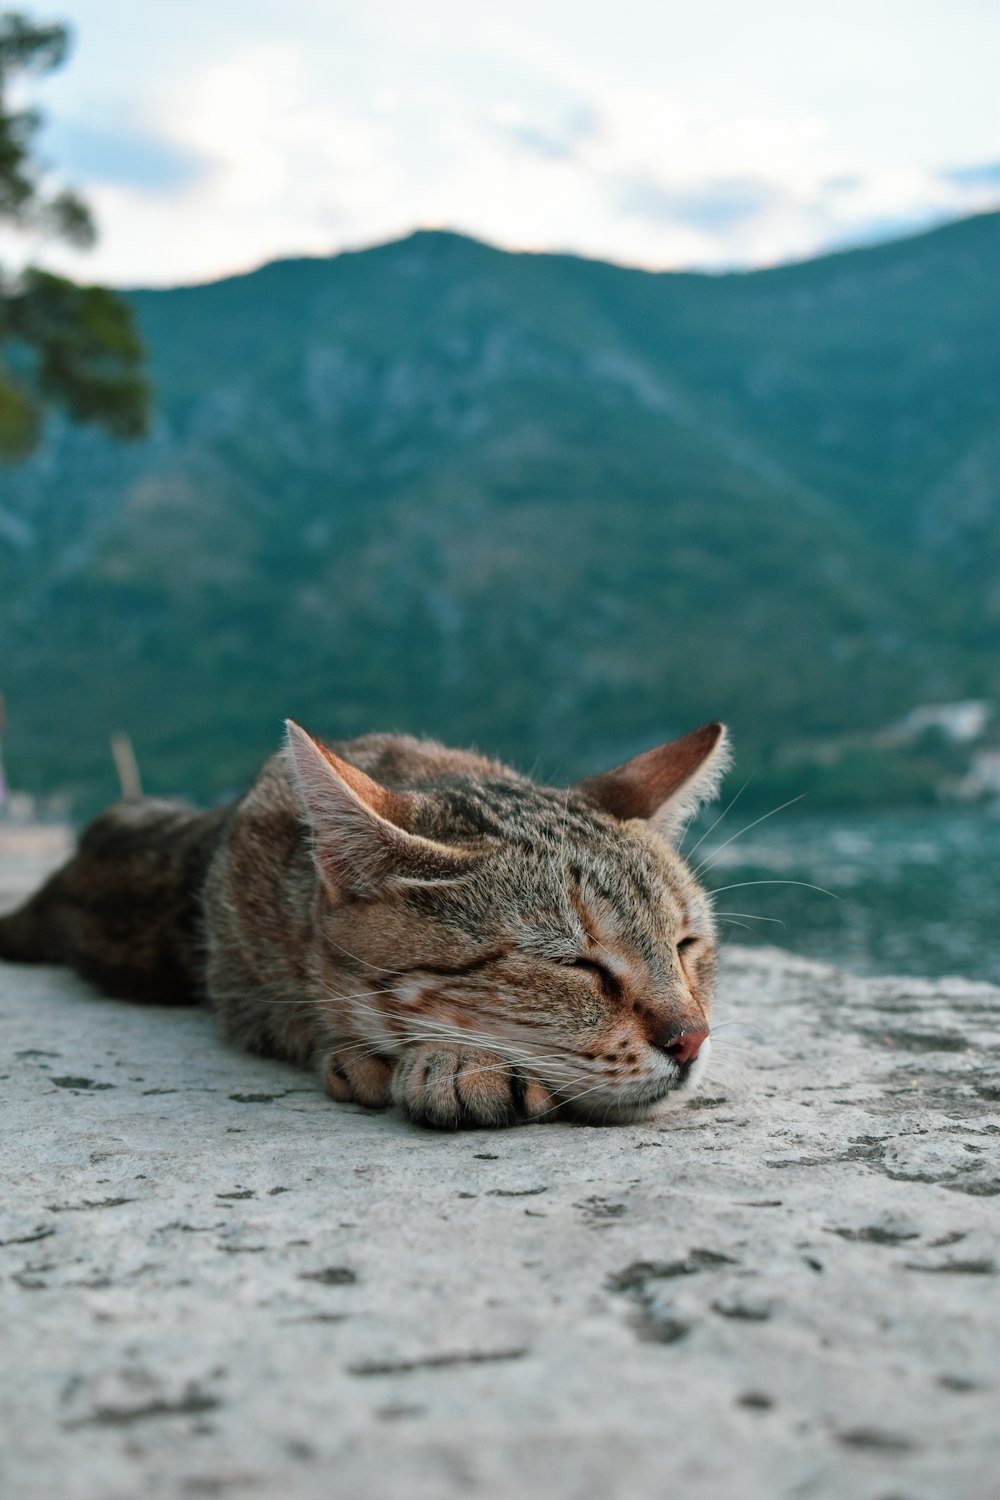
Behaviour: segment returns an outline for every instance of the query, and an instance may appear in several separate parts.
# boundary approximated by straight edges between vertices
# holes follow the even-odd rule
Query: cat
[[[716,942],[709,898],[676,850],[677,836],[699,803],[715,794],[728,761],[726,728],[712,723],[565,790],[543,786],[493,759],[401,735],[378,734],[323,744],[288,720],[287,741],[238,803],[206,812],[152,797],[117,803],[85,828],[74,856],[20,909],[0,919],[0,958],[67,964],[112,996],[164,1004],[209,1002],[227,1038],[244,1048],[317,1068],[328,1095],[377,1109],[395,1103],[416,1122],[437,1127],[496,1126],[562,1116],[608,1123],[645,1119],[668,1095],[691,1087],[706,1064]]]

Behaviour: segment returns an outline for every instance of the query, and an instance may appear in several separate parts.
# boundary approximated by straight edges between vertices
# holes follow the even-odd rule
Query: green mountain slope
[[[0,677],[11,711],[9,758],[15,780],[34,789],[65,787],[85,803],[111,792],[107,734],[130,729],[149,786],[214,796],[240,785],[290,712],[324,733],[397,726],[485,746],[556,776],[590,768],[708,717],[729,717],[746,765],[774,764],[787,744],[878,728],[919,702],[1000,694],[1000,488],[997,438],[1000,215],[986,215],[909,240],[766,272],[718,277],[645,273],[562,256],[506,254],[452,234],[431,233],[335,259],[286,261],[211,286],[132,294],[150,351],[158,399],[157,427],[142,446],[124,447],[62,425],[30,466],[0,474]]]

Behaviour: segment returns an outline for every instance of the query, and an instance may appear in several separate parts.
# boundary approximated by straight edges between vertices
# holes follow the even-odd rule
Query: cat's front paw
[[[475,1048],[431,1042],[409,1048],[396,1063],[391,1080],[392,1097],[414,1121],[440,1128],[499,1127],[539,1118],[555,1110],[557,1102],[542,1083],[528,1077],[499,1055]]]
[[[334,1047],[322,1058],[320,1068],[321,1081],[327,1094],[339,1102],[357,1102],[369,1108],[386,1108],[391,1102],[392,1060],[376,1055],[368,1055],[356,1045],[348,1043],[340,1047]]]

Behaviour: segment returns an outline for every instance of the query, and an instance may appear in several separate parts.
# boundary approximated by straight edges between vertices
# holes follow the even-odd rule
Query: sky
[[[0,242],[0,258],[30,258],[75,277],[124,287],[214,280],[282,256],[330,253],[399,237],[418,227],[451,227],[510,249],[562,250],[657,269],[755,267],[887,238],[1000,203],[1000,9],[995,0],[750,0],[420,0],[173,0],[156,5],[110,0],[59,1],[51,14],[67,20],[76,34],[73,55],[61,72],[32,82],[19,96],[47,114],[39,143],[48,163],[87,197],[98,220],[100,243],[88,254],[49,244]]]

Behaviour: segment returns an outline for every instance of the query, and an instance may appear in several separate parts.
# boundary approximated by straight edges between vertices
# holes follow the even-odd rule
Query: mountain
[[[31,790],[63,788],[83,807],[113,793],[108,733],[131,732],[148,788],[216,797],[237,788],[275,742],[286,713],[331,736],[390,726],[480,745],[554,778],[589,770],[710,717],[727,717],[758,788],[788,782],[789,749],[868,735],[922,703],[1000,695],[1000,215],[992,213],[898,242],[760,272],[720,275],[649,273],[561,255],[505,253],[451,233],[431,232],[336,258],[287,260],[211,285],[130,293],[149,349],[159,414],[149,440],[128,447],[59,421],[32,462],[0,474],[0,684],[8,700],[10,778]],[[912,769],[876,775],[879,795],[905,795]]]

